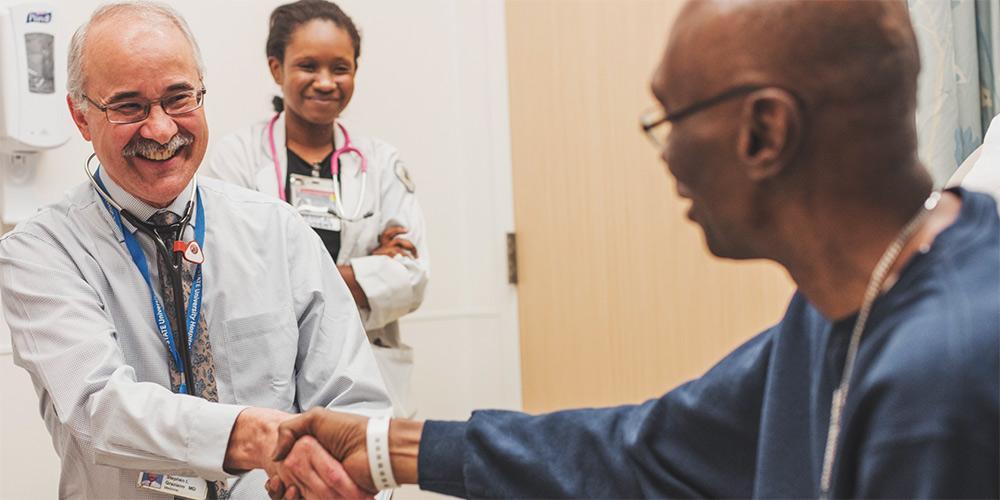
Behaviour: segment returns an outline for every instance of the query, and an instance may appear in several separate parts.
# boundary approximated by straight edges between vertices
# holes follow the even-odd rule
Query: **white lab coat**
[[[419,308],[429,277],[429,261],[424,219],[415,195],[399,177],[405,170],[395,148],[379,140],[351,135],[352,145],[364,153],[368,163],[367,193],[361,215],[373,210],[374,215],[357,222],[342,221],[340,250],[336,260],[338,265],[351,264],[357,280],[367,297],[371,308],[361,310],[361,316],[387,386],[397,416],[411,416],[415,411],[409,397],[413,357],[412,349],[401,341],[397,319]],[[199,173],[278,197],[278,183],[268,137],[268,119],[224,137],[214,148]],[[409,231],[403,236],[416,246],[420,258],[390,257],[370,254],[378,245],[378,237],[388,226],[403,225]],[[346,154],[340,157],[343,206],[348,213],[353,213],[360,195],[361,182],[360,161],[356,155]],[[284,113],[274,124],[274,141],[283,182],[286,177],[287,159]],[[335,145],[340,148],[345,141],[339,127],[335,127]]]

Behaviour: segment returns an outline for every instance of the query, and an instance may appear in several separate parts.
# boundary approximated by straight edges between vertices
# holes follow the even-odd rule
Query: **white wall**
[[[429,226],[433,274],[424,307],[403,321],[404,340],[416,349],[415,395],[423,418],[461,418],[477,407],[520,407],[520,383],[515,292],[506,284],[504,233],[512,228],[505,36],[502,0],[346,0],[339,2],[361,28],[363,41],[356,93],[345,118],[352,133],[379,136],[398,147],[413,174]],[[270,116],[270,97],[276,89],[267,73],[264,52],[268,14],[280,1],[180,0],[171,2],[188,20],[202,49],[208,70],[206,109],[213,143],[238,127]],[[56,492],[57,461],[37,411],[37,400],[26,373],[12,364],[6,327],[0,320],[0,498],[52,498]],[[64,191],[85,180],[82,165],[92,148],[75,134],[67,145],[43,154],[35,182],[29,187],[5,186],[8,215],[58,200]],[[74,30],[101,1],[58,1],[58,12]]]

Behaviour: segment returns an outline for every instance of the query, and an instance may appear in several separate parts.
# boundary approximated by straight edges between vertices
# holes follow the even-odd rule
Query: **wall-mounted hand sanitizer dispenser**
[[[36,2],[10,3],[0,1],[0,151],[5,153],[37,151],[58,146],[69,140],[70,122],[66,102],[66,56],[68,37],[61,31],[58,13],[48,4]]]

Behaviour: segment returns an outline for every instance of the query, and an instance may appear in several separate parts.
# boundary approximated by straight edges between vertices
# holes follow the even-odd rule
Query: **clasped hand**
[[[366,449],[366,428],[367,418],[350,414],[336,414],[336,418],[331,418],[331,413],[319,408],[315,408],[299,416],[285,421],[278,427],[278,437],[272,464],[267,470],[269,478],[265,486],[272,499],[288,499],[371,498],[377,492],[371,478]]]
[[[418,258],[418,253],[415,245],[410,241],[400,236],[408,232],[407,228],[400,226],[390,226],[381,233],[378,239],[379,246],[372,251],[371,255],[385,255],[391,258],[400,255],[414,259]]]

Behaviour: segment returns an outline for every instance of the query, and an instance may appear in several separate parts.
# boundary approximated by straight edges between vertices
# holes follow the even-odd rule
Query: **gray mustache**
[[[191,144],[194,140],[193,136],[187,133],[182,132],[178,132],[165,144],[161,144],[153,140],[137,137],[128,143],[123,149],[123,154],[125,157],[146,156],[157,153],[175,151],[180,148]]]

